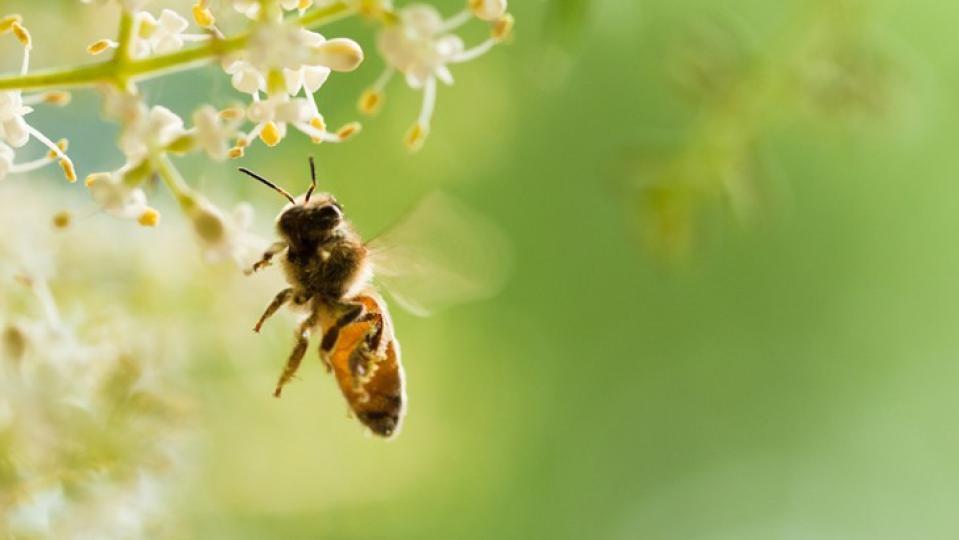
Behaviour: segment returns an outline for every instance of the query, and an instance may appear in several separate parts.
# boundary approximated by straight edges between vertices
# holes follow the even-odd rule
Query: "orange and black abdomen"
[[[366,314],[358,320],[343,327],[331,352],[324,356],[335,374],[339,386],[351,409],[358,419],[374,433],[388,438],[398,432],[405,410],[405,384],[399,346],[393,334],[391,318],[381,297],[371,293],[365,293],[350,301],[364,304]]]

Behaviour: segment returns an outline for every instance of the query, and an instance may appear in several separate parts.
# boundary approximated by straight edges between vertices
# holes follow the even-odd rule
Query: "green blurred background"
[[[257,232],[266,235],[280,200],[233,171],[242,164],[290,186],[305,186],[307,153],[317,156],[323,187],[336,193],[364,234],[377,233],[426,192],[445,188],[506,228],[516,250],[512,280],[498,297],[422,320],[393,309],[408,376],[409,412],[401,437],[389,444],[364,436],[314,355],[279,402],[269,395],[291,344],[292,316],[278,317],[259,337],[248,330],[281,282],[277,274],[245,278],[229,268],[204,268],[167,194],[156,192],[165,222],[157,231],[131,231],[141,247],[173,245],[155,266],[78,269],[69,282],[179,327],[202,446],[179,508],[195,538],[405,538],[802,539],[955,538],[959,533],[959,436],[956,429],[959,373],[959,269],[956,129],[959,124],[959,4],[930,0],[800,1],[557,0],[513,3],[517,37],[481,60],[453,68],[456,86],[441,88],[432,133],[423,152],[410,156],[400,141],[418,108],[418,96],[394,80],[385,110],[348,144],[315,147],[294,135],[272,150],[256,144],[240,162],[178,161],[186,175],[220,205],[250,199],[258,208]],[[34,66],[55,66],[81,59],[83,45],[113,33],[113,20],[93,20],[79,2],[2,1],[4,11],[22,11],[36,39]],[[119,166],[115,126],[98,119],[98,95],[87,90],[66,110],[39,109],[31,118],[42,131],[70,138],[81,173]],[[321,31],[355,37],[369,51],[367,64],[354,74],[334,75],[317,96],[332,126],[355,119],[355,99],[381,68],[367,24],[343,21]],[[194,70],[142,85],[149,102],[164,104],[185,115],[201,101],[225,105],[238,98],[219,69]],[[65,187],[53,170],[39,181],[71,193],[70,206],[93,209],[81,185]],[[160,285],[168,272],[188,272],[180,285]],[[730,182],[729,162],[749,165]],[[449,15],[461,5],[448,0],[440,6]],[[738,189],[750,192],[744,212]]]

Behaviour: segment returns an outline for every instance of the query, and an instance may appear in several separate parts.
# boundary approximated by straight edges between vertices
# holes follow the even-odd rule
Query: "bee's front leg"
[[[261,268],[270,265],[273,257],[280,253],[287,248],[287,242],[276,242],[269,247],[263,254],[260,260],[255,263],[250,269],[245,270],[245,274],[249,275],[255,272]]]
[[[317,301],[313,306],[310,314],[298,327],[296,335],[296,344],[288,359],[286,366],[278,381],[274,391],[274,397],[281,397],[282,388],[293,378],[301,363],[309,344],[308,336],[312,328],[316,327],[319,317],[320,305]]]
[[[254,327],[254,331],[258,333],[265,321],[277,311],[284,304],[293,296],[293,288],[286,288],[279,292],[265,311]]]

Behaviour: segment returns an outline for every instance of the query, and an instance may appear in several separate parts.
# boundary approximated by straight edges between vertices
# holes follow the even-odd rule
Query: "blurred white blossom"
[[[512,28],[512,18],[506,12],[506,1],[502,1],[471,2],[468,8],[445,20],[436,8],[427,4],[413,4],[400,9],[396,14],[396,22],[384,25],[377,38],[377,46],[388,67],[371,88],[365,92],[360,101],[360,110],[369,114],[375,113],[381,103],[384,88],[396,71],[403,74],[407,83],[411,88],[421,90],[423,94],[421,109],[417,120],[407,133],[406,142],[410,149],[415,150],[420,148],[428,135],[436,98],[436,80],[448,85],[453,85],[453,77],[448,65],[464,62],[480,57],[501,41],[508,37]],[[452,31],[468,22],[474,16],[485,21],[492,21],[490,38],[467,50],[463,40]]]
[[[182,48],[186,41],[195,41],[206,39],[208,36],[189,34],[184,33],[189,26],[187,19],[170,9],[163,9],[159,17],[155,19],[149,12],[143,11],[137,13],[137,24],[134,41],[133,56],[142,58],[154,54],[163,54],[173,52]]]
[[[162,538],[170,534],[172,493],[176,485],[176,472],[184,470],[190,435],[185,420],[186,409],[165,370],[175,364],[146,327],[129,317],[104,317],[96,312],[88,315],[71,308],[69,317],[61,314],[47,281],[53,270],[32,260],[50,254],[50,238],[23,221],[25,212],[7,199],[0,214],[0,223],[8,233],[0,237],[0,299],[11,300],[0,304],[0,538],[76,538],[121,539]],[[30,197],[16,197],[18,206],[31,205]],[[16,218],[19,227],[7,227]]]
[[[201,198],[193,202],[186,210],[203,253],[208,262],[230,261],[241,269],[250,266],[265,249],[267,242],[249,230],[253,223],[253,209],[251,205],[242,203],[227,215],[206,199]]]
[[[11,173],[20,173],[33,171],[55,161],[59,161],[67,179],[72,182],[76,180],[76,172],[72,161],[65,153],[66,143],[54,144],[48,137],[28,123],[24,118],[34,110],[29,104],[44,102],[47,94],[40,94],[24,97],[21,91],[17,90],[0,91],[0,142],[3,146],[0,150],[0,181]],[[30,52],[33,46],[31,35],[22,24],[19,16],[12,15],[0,18],[0,35],[12,33],[22,47],[23,53],[19,73],[24,76],[28,74],[30,63]],[[15,150],[25,146],[31,137],[37,140],[49,150],[51,156],[22,163],[15,163]],[[47,101],[53,103],[57,101]]]

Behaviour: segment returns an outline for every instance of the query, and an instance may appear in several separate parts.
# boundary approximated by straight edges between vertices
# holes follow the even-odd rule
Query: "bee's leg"
[[[286,366],[277,383],[274,393],[274,397],[280,397],[283,387],[292,379],[299,367],[309,345],[308,336],[311,330],[317,323],[319,316],[319,304],[313,306],[312,314],[299,325],[296,335],[296,344],[288,359]]]
[[[355,304],[346,304],[348,310],[328,329],[324,333],[321,344],[321,352],[327,352],[331,350],[337,341],[341,328],[357,320],[364,315],[365,308],[363,304],[357,303]]]
[[[276,242],[269,247],[263,254],[260,260],[255,263],[250,269],[246,269],[244,273],[248,275],[253,273],[265,266],[271,265],[272,258],[287,248],[287,244],[284,242]]]
[[[254,327],[254,331],[258,333],[265,321],[277,311],[284,304],[289,301],[293,294],[293,288],[286,288],[279,292],[271,303],[266,309]]]

